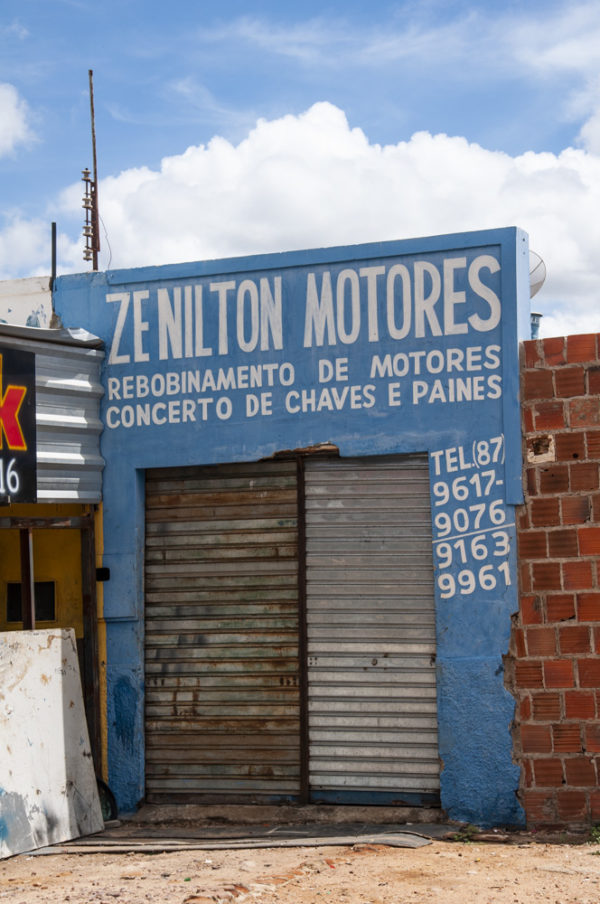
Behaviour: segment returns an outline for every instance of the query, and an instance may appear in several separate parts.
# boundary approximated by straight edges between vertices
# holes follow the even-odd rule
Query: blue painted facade
[[[483,824],[521,823],[524,816],[515,796],[520,774],[511,757],[511,725],[515,701],[504,689],[502,656],[508,651],[511,615],[517,608],[514,506],[522,501],[518,342],[529,334],[528,236],[512,228],[423,239],[61,277],[55,286],[54,307],[64,326],[83,326],[105,340],[103,422],[105,563],[112,575],[104,588],[108,663],[109,779],[122,809],[131,811],[144,796],[143,563],[145,468],[258,460],[277,452],[330,442],[345,456],[429,452],[436,585],[439,742],[442,804],[451,818]]]

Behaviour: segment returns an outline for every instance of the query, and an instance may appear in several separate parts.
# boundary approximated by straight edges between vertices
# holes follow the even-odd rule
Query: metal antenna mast
[[[92,176],[87,168],[82,171],[82,180],[85,185],[85,193],[82,206],[85,210],[86,219],[83,229],[85,244],[83,255],[86,261],[92,260],[92,267],[94,271],[98,271],[98,254],[100,250],[99,216],[98,207],[98,186],[94,102],[93,85],[93,70],[89,70],[89,82],[91,126],[93,161],[93,171]]]

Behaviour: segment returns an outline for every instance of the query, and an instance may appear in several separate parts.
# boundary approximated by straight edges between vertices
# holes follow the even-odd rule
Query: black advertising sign
[[[37,495],[36,451],[35,357],[34,353],[0,347],[0,503],[19,502],[35,502]]]

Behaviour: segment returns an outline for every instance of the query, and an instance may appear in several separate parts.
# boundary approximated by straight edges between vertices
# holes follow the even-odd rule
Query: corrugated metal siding
[[[104,465],[99,446],[102,427],[99,415],[100,400],[103,394],[99,373],[105,353],[97,348],[4,336],[0,331],[0,345],[36,353],[37,487],[38,502],[65,502],[92,503],[101,501],[102,470]]]
[[[306,499],[306,543],[310,765],[311,790],[436,792],[439,787],[435,661],[435,617],[428,468],[426,458],[415,457],[305,461]]]
[[[297,485],[295,461],[210,467],[147,471],[146,571],[146,792],[148,801],[185,799],[197,796],[296,796],[299,784],[299,727]]]

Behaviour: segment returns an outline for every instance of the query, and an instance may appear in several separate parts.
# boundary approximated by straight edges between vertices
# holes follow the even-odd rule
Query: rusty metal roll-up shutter
[[[296,463],[292,460],[250,464],[148,471],[146,485],[145,647],[146,708],[146,788],[148,801],[284,797],[298,795],[300,770],[298,632],[298,536]]]
[[[309,773],[312,798],[317,800],[434,802],[439,792],[435,658],[435,617],[428,467],[426,456],[306,460],[306,543],[310,767]]]

